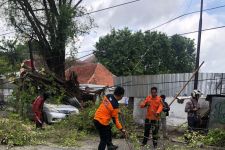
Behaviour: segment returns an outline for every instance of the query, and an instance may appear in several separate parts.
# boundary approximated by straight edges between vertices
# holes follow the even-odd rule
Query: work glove
[[[148,107],[150,106],[150,102],[147,102],[145,106]]]
[[[121,131],[125,138],[129,138],[128,137],[127,133],[125,129],[121,129],[120,131]]]
[[[156,112],[155,117],[159,118],[160,117],[160,113],[157,113]]]
[[[124,129],[119,130],[125,135],[126,134],[126,130]]]

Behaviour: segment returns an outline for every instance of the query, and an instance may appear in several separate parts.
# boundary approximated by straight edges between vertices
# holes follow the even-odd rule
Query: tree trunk
[[[55,73],[56,76],[62,79],[65,79],[65,50],[64,53],[56,54],[58,53],[53,53],[54,55],[48,57],[47,60],[48,69],[54,73]]]

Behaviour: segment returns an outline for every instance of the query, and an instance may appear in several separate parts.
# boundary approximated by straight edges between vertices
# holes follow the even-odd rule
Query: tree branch
[[[20,32],[28,36],[29,37],[30,37],[32,36],[24,31],[24,30],[20,28],[20,26],[16,24],[16,23],[15,21],[14,25]],[[32,28],[32,27],[31,26],[31,28]]]
[[[29,11],[33,18],[35,22],[41,33],[41,34],[45,35],[42,33],[42,28],[38,25],[40,25],[47,28],[47,26],[43,24],[40,20],[37,19],[36,15],[35,15],[33,10],[31,6],[27,0],[24,0],[24,3],[28,11]]]
[[[23,3],[19,0],[20,1],[17,1],[20,5],[22,7],[23,11],[25,14],[30,23],[31,23],[32,27],[32,28],[36,34],[39,40],[42,41],[41,43],[45,44],[41,46],[44,48],[51,49],[46,39],[44,39],[46,38],[42,36],[41,31],[40,33],[38,26],[37,28],[37,24],[35,24],[35,22],[31,17],[28,10],[25,8]]]
[[[60,8],[62,4],[62,0],[59,0],[59,6]]]
[[[0,4],[0,8],[5,5],[8,1],[6,1]]]
[[[8,52],[10,50],[2,46],[0,46],[0,49],[4,50]]]
[[[33,9],[34,12],[43,11],[45,11],[45,9],[41,8],[43,9]]]
[[[50,16],[49,11],[46,0],[43,0],[44,10],[45,8],[45,14],[47,19],[47,23],[48,27],[49,25],[50,21],[49,23],[50,19]],[[51,32],[51,31],[50,30],[50,32]]]
[[[51,12],[56,16],[58,17],[59,15],[55,2],[56,1],[50,0],[48,0],[48,1],[50,8]]]
[[[34,13],[31,6],[27,0],[23,0],[24,2],[25,7],[26,5],[28,15],[30,18],[29,11],[31,15],[32,15],[33,19],[32,18],[29,20],[32,20],[34,24],[35,28],[39,29],[35,31],[39,31],[38,32],[41,38],[44,42],[46,47],[50,49],[51,49],[49,44],[42,29],[40,25],[41,23],[37,18]]]
[[[70,0],[69,3],[70,7],[72,3],[72,0]]]
[[[48,8],[47,1],[45,0],[43,0],[43,4],[45,9],[45,13],[47,18],[47,24],[49,28],[49,32],[50,36],[52,42],[55,42],[56,40],[56,26],[57,24],[55,22],[55,16],[51,15],[50,14],[51,9]],[[54,43],[52,44],[51,42],[52,46]]]
[[[83,0],[79,0],[75,5],[73,8],[76,9]]]

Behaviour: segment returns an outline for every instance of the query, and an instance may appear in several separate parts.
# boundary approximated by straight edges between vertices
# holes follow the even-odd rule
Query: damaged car
[[[71,105],[57,105],[45,103],[43,107],[43,117],[44,121],[48,124],[52,124],[53,123],[58,122],[67,117],[70,115],[72,115],[79,114],[79,110],[75,107]]]

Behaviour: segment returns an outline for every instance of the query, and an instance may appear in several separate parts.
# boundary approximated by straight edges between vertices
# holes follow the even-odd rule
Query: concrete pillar
[[[134,107],[134,97],[129,97],[128,106],[128,108],[132,110]]]
[[[142,98],[134,98],[134,105],[133,114],[133,118],[135,122],[135,123],[140,124],[144,124],[144,121],[146,113],[146,109],[144,108],[145,109],[140,108],[140,102],[144,99]]]

